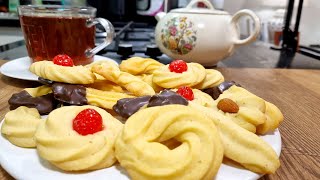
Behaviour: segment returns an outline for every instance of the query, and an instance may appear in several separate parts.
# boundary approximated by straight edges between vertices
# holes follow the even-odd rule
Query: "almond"
[[[232,100],[228,98],[224,98],[219,101],[217,106],[218,108],[219,109],[226,113],[237,113],[239,110],[239,106]]]

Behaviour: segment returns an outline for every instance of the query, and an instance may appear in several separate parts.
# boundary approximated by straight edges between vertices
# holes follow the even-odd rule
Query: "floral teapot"
[[[189,62],[196,62],[206,66],[214,66],[221,60],[233,54],[235,47],[248,44],[254,41],[257,37],[260,31],[260,22],[258,17],[250,10],[241,10],[232,16],[224,11],[215,10],[211,3],[207,0],[193,0],[184,8],[176,9],[172,10],[167,14],[163,12],[158,13],[156,16],[158,23],[155,30],[155,35],[156,43],[162,52],[174,59],[182,59]],[[239,38],[239,31],[237,27],[237,23],[241,16],[248,16],[254,20],[255,28],[248,38],[242,39]],[[199,2],[203,3],[209,8],[194,8],[192,7]]]

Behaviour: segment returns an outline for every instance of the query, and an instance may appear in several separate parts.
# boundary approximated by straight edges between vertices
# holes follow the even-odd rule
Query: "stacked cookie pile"
[[[219,71],[205,68],[198,63],[186,63],[180,60],[174,61],[168,65],[162,64],[155,60],[148,58],[133,57],[124,61],[119,65],[111,61],[100,61],[84,66],[74,66],[70,63],[57,63],[50,61],[44,61],[33,63],[29,70],[39,76],[43,86],[25,89],[21,92],[13,95],[9,101],[11,111],[6,114],[1,131],[11,143],[21,147],[35,147],[41,157],[61,169],[67,171],[87,171],[110,167],[117,161],[126,169],[132,179],[212,179],[218,171],[224,157],[233,160],[249,170],[261,174],[274,173],[280,165],[278,157],[272,148],[257,135],[274,131],[283,119],[282,113],[276,106],[251,93],[233,82],[224,82],[224,77]],[[49,114],[47,118],[42,120],[40,115]]]

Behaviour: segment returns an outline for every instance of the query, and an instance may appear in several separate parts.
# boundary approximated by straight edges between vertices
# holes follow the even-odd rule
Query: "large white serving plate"
[[[36,81],[38,81],[38,76],[37,76],[29,71],[29,68],[31,64],[30,58],[28,57],[23,57],[13,60],[9,61],[1,66],[0,68],[0,72],[4,75],[10,77],[23,80]],[[94,56],[94,61],[104,60],[108,60],[115,61],[109,58],[97,55]]]
[[[50,180],[80,180],[84,179],[105,180],[105,179],[112,180],[128,180],[129,178],[126,173],[124,169],[119,166],[115,166],[108,168],[100,170],[79,173],[69,172],[65,172],[60,170],[56,168],[46,161],[40,158],[37,153],[35,149],[21,148],[11,144],[10,142],[1,135],[0,136],[0,163],[3,168],[12,176],[17,179],[32,180],[44,180],[42,179]],[[250,171],[244,169],[231,166],[230,165],[222,164],[215,179],[218,180],[235,180],[233,179],[242,180],[250,180],[257,179],[263,175],[257,174]],[[280,133],[277,128],[274,132],[260,137],[271,145],[278,155],[279,157],[281,150],[281,138]]]

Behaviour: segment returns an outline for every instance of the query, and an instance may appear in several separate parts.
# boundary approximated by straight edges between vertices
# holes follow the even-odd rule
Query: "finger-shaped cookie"
[[[51,61],[41,61],[31,64],[31,65],[29,69],[30,71],[40,77],[54,81],[59,82],[61,82],[73,84],[88,84],[93,83],[96,78],[96,77],[89,69],[84,67],[85,66],[72,66],[72,67],[56,65]]]
[[[266,101],[266,111],[265,113],[266,117],[266,121],[262,124],[257,127],[257,134],[265,134],[267,133],[275,130],[283,120],[283,115],[279,109],[279,108],[275,106],[275,105],[271,103]]]
[[[116,138],[123,126],[121,122],[120,122],[103,109],[93,106],[65,106],[52,111],[45,122],[44,120],[39,126],[36,132],[35,136],[37,144],[37,151],[40,157],[48,161],[60,169],[67,171],[80,171],[100,169],[112,166],[116,161],[114,153],[114,143]],[[91,134],[83,135],[76,131],[74,125],[74,120],[80,112],[88,109],[96,111],[101,116],[102,122],[102,130],[100,130]],[[92,122],[92,116],[91,121],[82,123],[88,123]]]
[[[222,74],[218,71],[213,69],[206,69],[206,76],[204,80],[198,84],[191,88],[201,89],[205,89],[214,87],[224,82],[224,78]]]
[[[135,77],[138,77],[142,80],[148,84],[153,88],[156,93],[160,92],[160,91],[164,89],[153,82],[153,74],[142,74]]]
[[[126,60],[123,60],[119,66],[120,70],[126,72],[127,72],[133,75],[150,74],[151,74],[157,69],[162,66],[164,66],[165,65],[153,59],[149,58],[136,57],[132,57]]]
[[[88,104],[91,105],[97,106],[106,109],[112,109],[112,107],[116,104],[118,100],[125,98],[130,98],[135,97],[124,93],[119,92],[105,91],[98,90],[91,88],[86,88],[86,97],[88,101]]]
[[[42,96],[48,94],[52,92],[52,90],[50,86],[42,85],[44,86],[40,86],[35,88],[25,88],[24,90],[28,92],[32,97],[37,97]]]
[[[1,133],[13,144],[20,147],[36,147],[36,143],[35,140],[34,135],[38,126],[42,120],[40,115],[36,108],[30,108],[23,106],[20,107],[14,110],[8,112],[5,116],[4,121],[1,128]]]
[[[105,81],[105,77],[104,80],[96,80],[94,83],[85,85],[87,87],[88,87],[104,91],[123,92],[124,92],[124,91],[121,86],[118,85],[110,81],[106,80]]]
[[[279,158],[275,152],[269,144],[268,144],[255,134],[248,131],[242,128],[229,118],[216,111],[213,109],[204,107],[199,105],[195,103],[190,102],[189,106],[201,111],[215,123],[218,128],[219,132],[224,148],[224,155],[228,158],[233,160],[239,163],[243,166],[251,171],[263,174],[270,174],[275,172],[279,168],[280,164]]]
[[[196,85],[203,81],[206,75],[205,68],[201,65],[197,63],[187,63],[187,71],[185,71],[181,73],[171,72],[169,69],[169,65],[166,65],[159,68],[153,72],[153,82],[160,86],[164,88],[178,88],[182,86],[186,86],[191,87]]]
[[[231,118],[235,122],[242,127],[254,133],[256,132],[256,127],[261,124],[262,124],[266,121],[265,110],[266,108],[265,101],[261,98],[255,95],[243,88],[233,85],[228,89],[223,92],[216,101],[217,105],[217,108],[221,110],[220,112],[225,115]],[[231,111],[225,109],[230,107],[231,103],[224,103],[226,99],[233,102],[239,109],[236,111]]]
[[[125,72],[120,71],[120,70],[116,64],[107,62],[109,63],[98,64],[100,65],[95,65],[92,67],[92,71],[102,76],[108,80],[113,82],[123,87],[129,91],[130,92],[137,96],[150,95],[156,94],[155,93],[155,92],[151,86],[143,81],[139,78],[135,76]]]
[[[10,106],[10,110],[13,110],[21,106],[25,106],[31,108],[36,108],[39,112],[41,115],[47,114],[52,111],[55,107],[55,101],[53,96],[52,91],[50,86],[38,86],[40,87],[32,88],[27,88],[18,93],[14,93],[10,98],[8,102]]]
[[[128,172],[131,178],[142,180],[153,179],[157,180],[164,179],[172,180],[179,179],[193,180],[198,179],[212,179],[217,172],[221,164],[223,155],[223,150],[219,135],[214,123],[200,112],[187,106],[179,105],[165,105],[167,106],[154,107],[143,109],[132,115],[127,121],[115,144],[116,156],[120,163]]]
[[[87,88],[81,85],[77,85],[61,83],[54,83],[52,86],[53,93],[55,98],[56,99],[61,102],[71,105],[88,105],[86,104],[97,106],[106,109],[112,109],[112,107],[119,99],[133,97],[133,96],[124,93],[118,92],[107,91],[103,91],[91,88]]]

